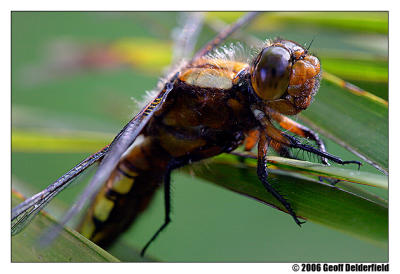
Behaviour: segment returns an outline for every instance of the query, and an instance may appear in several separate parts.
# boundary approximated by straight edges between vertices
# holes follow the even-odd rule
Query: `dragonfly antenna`
[[[307,53],[310,48],[316,36],[314,36],[308,46],[306,50]]]

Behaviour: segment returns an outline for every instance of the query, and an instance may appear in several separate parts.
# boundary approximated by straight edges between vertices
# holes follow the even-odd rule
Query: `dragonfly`
[[[247,151],[257,145],[257,174],[261,183],[286,209],[298,226],[302,224],[291,205],[268,181],[267,152],[269,146],[282,156],[293,157],[289,149],[296,148],[319,156],[324,165],[331,161],[341,164],[362,164],[357,161],[345,161],[327,152],[323,143],[315,132],[287,117],[298,114],[309,106],[319,87],[321,69],[319,60],[298,43],[288,40],[278,39],[264,43],[255,56],[248,62],[229,59],[228,53],[222,56],[212,52],[236,31],[254,19],[259,13],[249,13],[226,28],[196,53],[191,60],[177,68],[160,84],[158,93],[117,135],[109,145],[79,163],[44,190],[29,198],[12,210],[12,233],[17,234],[58,194],[69,186],[73,180],[94,164],[99,164],[98,169],[79,199],[66,214],[57,229],[53,229],[48,235],[49,239],[54,238],[61,227],[80,211],[87,200],[94,200],[79,229],[81,233],[102,247],[108,247],[145,210],[160,184],[164,184],[165,221],[148,241],[141,252],[142,256],[150,245],[171,222],[171,175],[172,171],[189,164],[224,153],[230,153],[245,142]],[[274,126],[273,122],[301,137],[308,138],[315,142],[317,147],[302,143],[294,136],[281,131]],[[191,48],[186,41],[183,47]]]

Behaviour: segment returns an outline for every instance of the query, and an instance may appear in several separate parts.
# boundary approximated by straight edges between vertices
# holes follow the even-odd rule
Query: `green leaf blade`
[[[322,81],[320,92],[318,93],[314,102],[307,111],[300,114],[300,118],[314,127],[318,127],[325,135],[331,136],[340,141],[379,165],[387,171],[388,163],[388,111],[387,107],[368,99],[350,93],[325,81]]]
[[[367,199],[365,193],[353,193],[318,181],[302,174],[302,170],[283,171],[275,168],[270,169],[269,180],[274,188],[278,190],[290,203],[298,216],[310,221],[338,230],[383,247],[387,245],[388,233],[388,209],[384,202]],[[229,155],[215,159],[208,164],[207,172],[196,170],[196,175],[213,183],[241,194],[250,197],[286,212],[282,205],[269,193],[265,189],[259,181],[254,163],[239,163]],[[286,164],[282,161],[281,166]]]

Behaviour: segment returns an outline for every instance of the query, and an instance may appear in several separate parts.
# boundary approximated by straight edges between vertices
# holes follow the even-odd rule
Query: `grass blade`
[[[308,163],[298,163],[297,169],[293,163],[275,158],[271,161],[274,166],[279,166],[280,169],[270,169],[270,181],[275,188],[286,197],[298,215],[307,220],[327,226],[381,246],[387,246],[388,228],[388,209],[383,200],[373,201],[365,192],[353,193],[321,182],[303,174]],[[209,163],[207,169],[195,169],[196,175],[218,185],[272,206],[280,210],[285,211],[282,205],[270,194],[264,189],[257,177],[254,162],[239,163],[231,156],[224,156],[216,159]],[[341,170],[334,167],[321,167],[320,175],[335,174],[326,170],[331,169],[335,171]],[[351,171],[343,170],[341,176],[349,178],[353,176]],[[380,179],[371,184],[383,186],[384,178]],[[318,167],[313,164],[309,167],[312,174]],[[360,172],[358,177],[366,179],[369,174],[364,174]],[[285,172],[280,168],[287,166]],[[347,172],[347,176],[342,175]]]

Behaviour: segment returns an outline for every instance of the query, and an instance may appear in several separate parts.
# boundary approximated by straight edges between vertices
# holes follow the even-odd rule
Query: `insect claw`
[[[353,164],[351,163],[356,164],[358,165],[358,170],[359,172],[361,165],[362,167],[362,163],[358,161],[343,161],[342,165],[343,163],[343,165],[346,164]]]
[[[322,182],[326,181],[326,183],[333,187],[336,187],[337,183],[341,182],[341,180],[339,179],[329,178],[320,176],[318,177],[320,182]]]
[[[297,217],[294,211],[292,210],[290,211],[289,212],[289,213],[293,218],[297,225],[301,227],[301,225],[305,223],[305,221],[300,221]]]
[[[294,217],[294,219],[296,223],[300,228],[302,224],[306,223],[306,221],[301,221],[296,217]]]

